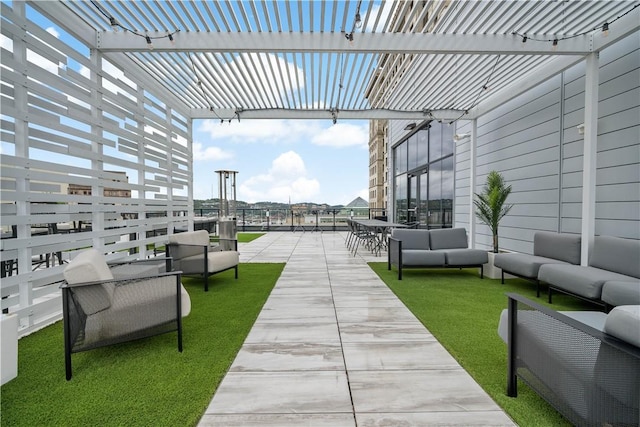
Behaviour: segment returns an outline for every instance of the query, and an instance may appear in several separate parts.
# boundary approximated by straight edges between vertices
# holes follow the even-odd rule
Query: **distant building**
[[[131,198],[131,189],[124,189],[108,188],[104,187],[104,197],[114,197]],[[74,184],[69,184],[68,189],[68,195],[91,195],[92,191],[91,186]],[[107,171],[110,173],[115,174],[122,175],[123,178],[114,180],[116,182],[128,182],[128,178],[125,172],[115,171]]]

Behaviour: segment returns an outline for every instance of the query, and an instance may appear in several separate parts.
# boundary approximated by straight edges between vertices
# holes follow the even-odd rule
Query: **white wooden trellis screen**
[[[88,247],[101,248],[110,259],[147,256],[150,245],[165,242],[164,232],[178,226],[193,226],[188,212],[192,211],[192,183],[191,121],[184,112],[166,106],[160,94],[149,93],[145,85],[78,40],[67,34],[63,39],[55,36],[64,30],[23,2],[13,2],[13,8],[3,1],[1,32],[2,49],[1,88],[1,223],[3,232],[0,259],[7,271],[1,282],[2,308],[19,315],[19,335],[24,335],[61,317],[61,306],[59,284],[64,266],[56,262],[52,268],[37,267],[41,261],[52,260],[60,254],[63,261],[71,259],[78,251]],[[71,226],[80,231],[62,234],[62,228]],[[70,186],[77,194],[70,194]],[[81,223],[91,226],[80,228]]]

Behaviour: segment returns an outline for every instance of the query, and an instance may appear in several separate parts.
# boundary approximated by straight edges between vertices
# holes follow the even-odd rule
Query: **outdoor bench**
[[[581,237],[577,235],[565,234],[549,232],[537,232],[534,234],[533,247],[533,255],[521,253],[501,253],[495,254],[494,261],[494,265],[502,270],[501,275],[503,285],[505,273],[536,282],[536,296],[540,297],[540,282],[538,278],[538,273],[541,266],[545,264],[568,264],[579,265],[581,260]]]
[[[538,279],[542,282],[546,282],[549,286],[549,302],[552,303],[552,292],[557,291],[569,294],[588,301],[603,305],[607,310],[613,306],[623,304],[640,304],[640,241],[636,240],[607,236],[595,236],[594,244],[588,266],[553,264],[542,265],[539,270]]]
[[[456,268],[479,267],[481,278],[483,277],[483,265],[488,262],[488,251],[468,248],[467,234],[464,228],[426,230],[422,229],[398,229],[392,229],[388,244],[388,269],[391,270],[394,264],[398,270],[398,279],[402,280],[402,268]]]

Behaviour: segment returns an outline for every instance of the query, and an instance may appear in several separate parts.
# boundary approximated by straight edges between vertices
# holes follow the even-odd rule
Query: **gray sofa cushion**
[[[625,305],[616,307],[608,314],[605,322],[604,331],[609,334],[616,337],[637,347],[640,347],[640,305]]]
[[[609,271],[591,267],[566,264],[545,264],[540,267],[538,275],[538,279],[556,287],[589,299],[600,299],[604,282],[612,280],[623,280],[628,279],[626,276]]]
[[[396,239],[402,241],[402,249],[415,249],[428,250],[430,249],[429,242],[429,230],[411,229],[392,229],[391,236]]]
[[[633,281],[632,281],[631,277],[629,281],[608,281],[603,284],[601,300],[612,306],[627,305],[640,305],[640,280]]]
[[[544,264],[567,264],[566,262],[550,258],[539,256],[517,253],[499,253],[494,256],[494,265],[508,272],[517,274],[517,275],[529,278],[537,278],[540,266]]]
[[[589,265],[594,267],[619,273],[640,279],[640,241],[608,236],[596,236],[595,238],[593,251],[590,257]]]
[[[404,250],[403,248],[402,255],[402,264],[405,266],[422,266],[426,267],[445,266],[445,256],[444,252],[438,251],[427,251],[419,249],[412,249]]]
[[[441,229],[429,230],[430,246],[432,250],[449,249],[453,249],[468,248],[468,243],[467,238],[466,229],[462,228],[455,228],[451,229]]]
[[[580,235],[563,234],[548,232],[536,232],[534,235],[534,255],[541,257],[564,261],[568,263],[579,265],[581,261],[581,239]]]
[[[213,273],[225,270],[237,266],[239,262],[239,253],[236,251],[214,251],[207,254],[208,268],[208,273]],[[181,271],[185,274],[204,274],[204,255],[197,255],[190,257],[184,258],[175,262],[175,270]]]
[[[438,252],[444,252],[447,266],[468,266],[484,264],[488,262],[488,254],[486,250],[474,249],[448,249],[437,251]]]

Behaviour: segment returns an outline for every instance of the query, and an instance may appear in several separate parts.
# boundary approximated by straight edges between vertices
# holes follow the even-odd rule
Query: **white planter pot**
[[[0,355],[0,368],[1,384],[3,385],[17,376],[18,366],[18,316],[14,314],[2,314],[0,322],[0,338],[1,342]]]
[[[494,265],[494,258],[496,254],[493,252],[488,252],[488,263],[483,265],[484,272],[484,276],[488,278],[495,279],[501,279],[501,272],[502,270]],[[516,277],[508,274],[505,274],[505,279],[512,278]]]

